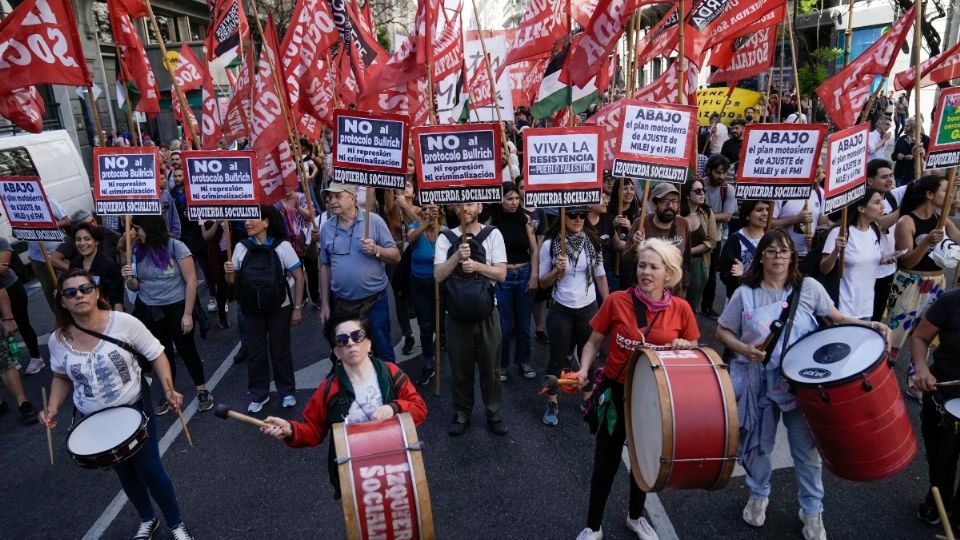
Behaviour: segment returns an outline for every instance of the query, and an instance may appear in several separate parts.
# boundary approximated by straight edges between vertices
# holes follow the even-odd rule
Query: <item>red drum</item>
[[[726,367],[715,352],[707,347],[680,351],[640,349],[635,352],[628,365],[625,394],[625,419],[632,474],[643,491],[654,492],[668,488],[685,489],[721,489],[729,481],[735,465],[739,429],[735,393]]]
[[[917,451],[917,443],[902,395],[882,336],[872,329],[853,325],[839,325],[816,331],[799,340],[788,348],[782,360],[782,373],[791,384],[801,411],[813,435],[822,458],[828,469],[836,475],[846,479],[864,481],[886,478],[902,470],[911,462]]]
[[[431,506],[421,451],[413,420],[408,413],[402,413],[389,420],[356,424],[334,424],[333,430],[347,538],[351,539],[434,539],[434,533]]]

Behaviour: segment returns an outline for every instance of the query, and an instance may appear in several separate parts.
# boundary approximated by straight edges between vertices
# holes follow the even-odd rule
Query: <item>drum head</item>
[[[943,406],[947,413],[960,421],[960,398],[955,398],[947,401]]]
[[[818,385],[840,383],[867,371],[885,355],[885,344],[881,334],[866,327],[851,325],[841,325],[828,328],[809,334],[792,345],[784,356],[782,363],[783,375],[794,383]]]
[[[634,452],[639,473],[642,480],[641,487],[651,488],[658,479],[662,465],[663,447],[664,442],[663,419],[660,391],[655,373],[646,354],[655,354],[649,351],[645,354],[638,354],[633,374],[629,403],[631,414],[630,418],[633,436],[630,451]]]
[[[68,452],[80,456],[91,456],[112,450],[125,442],[139,430],[143,419],[143,413],[131,407],[116,407],[103,410],[88,416],[75,426],[68,436],[67,443]]]

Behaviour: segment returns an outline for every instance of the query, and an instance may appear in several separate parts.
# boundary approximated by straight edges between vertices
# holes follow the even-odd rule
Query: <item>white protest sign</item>
[[[736,197],[740,199],[761,200],[780,200],[805,199],[809,197],[817,167],[823,139],[828,126],[816,124],[754,124],[747,127],[743,136],[739,165],[740,173],[736,188]]]
[[[188,217],[192,220],[240,220],[260,218],[260,184],[257,179],[257,169],[255,161],[255,153],[251,151],[185,151],[182,156]]]
[[[828,137],[827,146],[826,175],[824,184],[824,213],[828,214],[845,207],[860,199],[865,191],[867,172],[867,139],[870,128],[869,122],[833,134]]]
[[[686,181],[690,164],[691,152],[695,145],[696,107],[679,105],[650,103],[633,100],[624,100],[619,146],[616,150],[612,175],[639,180],[649,180],[681,183]]]
[[[583,126],[574,128],[533,128],[524,130],[525,190],[526,205],[540,207],[573,206],[598,203],[600,199],[600,188],[602,184],[602,159],[601,148],[603,143],[602,128],[598,126]]]
[[[9,221],[14,235],[17,239],[27,241],[62,241],[63,235],[58,227],[45,193],[40,179],[36,177],[0,177],[0,198]]]

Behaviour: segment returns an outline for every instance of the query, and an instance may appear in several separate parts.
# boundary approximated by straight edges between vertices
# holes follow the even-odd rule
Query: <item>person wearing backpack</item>
[[[718,268],[720,279],[725,286],[727,298],[731,298],[735,290],[740,286],[742,277],[756,255],[757,245],[763,235],[771,205],[769,201],[748,200],[743,203],[740,209],[740,215],[747,221],[744,227],[730,236],[723,246],[718,264]]]
[[[446,296],[446,340],[451,366],[453,407],[455,412],[449,435],[460,436],[467,430],[474,402],[474,364],[479,369],[481,393],[485,406],[488,426],[493,433],[500,436],[508,434],[501,415],[501,383],[498,370],[501,359],[501,331],[498,312],[495,308],[494,283],[506,280],[507,255],[503,236],[495,227],[482,225],[478,219],[483,205],[478,203],[466,203],[456,207],[461,226],[451,230],[447,229],[437,238],[434,262],[434,279],[443,285]]]
[[[304,279],[300,258],[286,237],[286,227],[279,211],[271,206],[261,206],[261,219],[250,219],[245,222],[248,237],[237,245],[231,261],[224,264],[226,273],[236,272],[236,290],[238,306],[243,316],[241,335],[247,347],[248,369],[248,390],[251,400],[247,410],[251,413],[258,413],[269,400],[270,370],[271,363],[278,393],[282,396],[282,407],[289,408],[296,406],[294,372],[291,350],[291,327],[299,324],[302,319]],[[268,341],[270,362],[268,363]]]

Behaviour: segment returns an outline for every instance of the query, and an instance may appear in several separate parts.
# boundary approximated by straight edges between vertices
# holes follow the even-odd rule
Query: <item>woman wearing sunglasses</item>
[[[747,471],[746,483],[751,494],[741,516],[750,526],[759,527],[765,523],[772,471],[771,460],[777,427],[781,417],[786,428],[797,481],[803,537],[807,540],[826,539],[822,516],[824,492],[821,461],[812,437],[786,381],[780,376],[781,357],[786,346],[815,331],[819,325],[817,318],[824,317],[836,324],[849,324],[870,327],[882,333],[889,343],[889,330],[880,323],[861,320],[838,311],[822,285],[813,279],[801,276],[795,244],[787,231],[776,229],[763,235],[758,244],[756,254],[742,279],[742,284],[732,295],[719,319],[717,335],[730,355],[729,370],[736,394],[741,433],[738,456]],[[796,312],[783,332],[767,350],[759,349],[771,333],[771,324],[785,316],[796,302]]]
[[[138,293],[133,314],[145,324],[152,334],[159,339],[168,353],[168,358],[172,358],[173,344],[184,363],[197,390],[200,411],[210,410],[213,406],[213,397],[206,388],[203,364],[195,343],[193,312],[197,296],[197,279],[192,254],[184,243],[170,237],[165,221],[161,216],[135,216],[133,220],[134,245],[132,251],[134,258],[133,264],[124,265],[121,270],[128,289]],[[165,398],[161,398],[156,410],[157,415],[164,415],[169,411],[170,405]],[[171,379],[175,381],[176,368],[175,363],[170,361]]]
[[[729,239],[723,243],[718,264],[719,277],[725,286],[728,300],[739,286],[746,271],[751,265],[752,260],[758,256],[758,243],[764,234],[771,205],[769,201],[749,200],[743,202],[739,210],[741,218],[745,221],[745,225],[738,231],[730,234]]]
[[[264,420],[271,426],[261,428],[262,433],[284,442],[291,448],[314,447],[321,443],[334,423],[362,423],[388,419],[402,412],[408,412],[418,427],[427,416],[426,404],[409,379],[395,363],[382,361],[372,356],[369,329],[365,320],[346,319],[331,324],[335,354],[340,360],[311,397],[304,411],[302,423],[271,416]],[[335,497],[339,497],[339,480],[334,443],[330,441],[328,455],[328,471]]]
[[[101,228],[86,222],[81,222],[74,227],[73,236],[76,253],[69,263],[71,269],[80,268],[89,272],[93,277],[96,283],[105,294],[109,303],[116,311],[124,311],[124,301],[123,282],[120,266],[116,260],[102,252],[100,247],[103,236]]]
[[[561,240],[559,219],[548,231],[539,254],[539,277],[541,286],[545,288],[553,287],[552,295],[554,302],[547,317],[547,330],[550,336],[547,375],[560,376],[563,368],[567,367],[569,350],[574,346],[581,352],[590,335],[590,320],[597,311],[597,295],[603,301],[609,292],[602,257],[602,246],[594,228],[586,223],[588,209],[574,206],[566,211],[566,236]],[[547,394],[543,423],[549,426],[558,425],[558,406],[556,390]],[[566,252],[560,251],[565,244]]]
[[[703,182],[697,178],[683,185],[681,201],[681,216],[687,220],[689,229],[691,262],[690,267],[691,278],[689,288],[686,293],[686,298],[691,306],[700,306],[702,296],[709,274],[711,252],[720,240],[720,234],[712,211],[705,201],[705,190]]]
[[[125,493],[140,516],[141,523],[133,539],[151,539],[159,525],[153,503],[159,507],[166,523],[176,540],[188,540],[192,538],[182,521],[174,487],[160,459],[156,417],[151,412],[150,395],[138,361],[128,350],[110,341],[88,334],[84,330],[100,333],[130,345],[150,361],[155,377],[161,381],[173,379],[172,371],[161,342],[134,316],[110,309],[90,273],[82,269],[72,269],[60,276],[56,291],[57,304],[55,330],[50,336],[49,344],[53,377],[47,410],[39,414],[40,421],[48,428],[54,427],[59,409],[70,393],[76,414],[75,421],[104,409],[119,406],[130,406],[148,413],[146,446],[127,460],[113,466]],[[165,389],[164,398],[176,411],[182,406],[183,396],[172,389]]]

